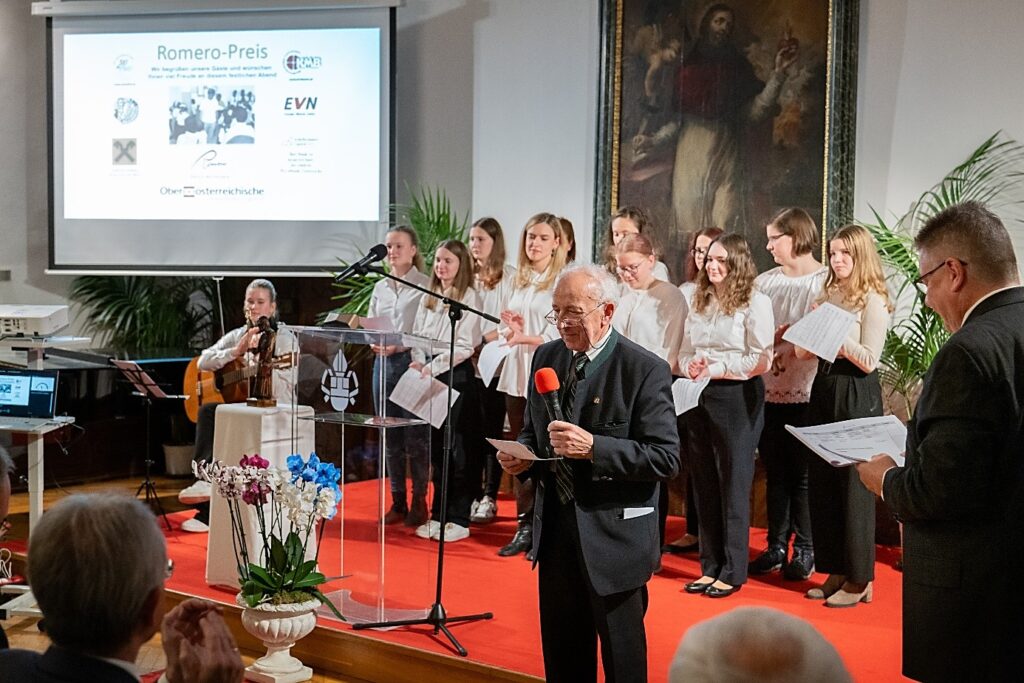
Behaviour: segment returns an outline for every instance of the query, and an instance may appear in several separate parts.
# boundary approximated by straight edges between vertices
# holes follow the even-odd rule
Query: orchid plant
[[[317,587],[327,580],[316,568],[319,542],[313,559],[305,560],[309,540],[315,532],[322,538],[324,522],[335,516],[341,495],[339,484],[340,472],[333,464],[321,461],[314,452],[307,460],[296,454],[287,458],[287,469],[271,468],[269,461],[255,454],[243,456],[237,466],[227,466],[220,462],[193,464],[197,478],[211,483],[227,503],[231,518],[232,538],[238,570],[242,598],[250,608],[266,603],[276,604],[304,602],[314,596],[330,608],[339,619],[345,619]],[[262,549],[258,558],[251,558],[243,505],[249,507],[257,522]]]

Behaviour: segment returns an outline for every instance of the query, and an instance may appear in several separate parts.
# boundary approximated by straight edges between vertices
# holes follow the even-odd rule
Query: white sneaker
[[[200,480],[179,492],[178,499],[180,503],[191,506],[209,501],[211,496],[211,483]]]
[[[439,522],[434,520],[430,520],[419,527],[415,530],[415,535],[424,539],[432,539],[436,540],[438,537],[440,526]]]
[[[182,522],[180,527],[182,531],[193,533],[209,533],[209,525],[194,518],[190,518]]]
[[[459,541],[469,537],[470,533],[469,528],[450,522],[445,524],[445,539],[446,543]],[[430,537],[435,540],[440,540],[440,531],[438,530]]]
[[[481,502],[480,500],[474,500],[471,505],[470,514],[471,520],[477,513],[478,509]]]
[[[479,502],[475,509],[471,511],[470,521],[474,523],[489,523],[494,521],[497,512],[496,502],[490,497],[485,495]]]

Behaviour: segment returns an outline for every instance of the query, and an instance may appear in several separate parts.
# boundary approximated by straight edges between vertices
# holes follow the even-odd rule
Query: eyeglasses
[[[631,265],[619,267],[618,266],[614,269],[618,275],[626,275],[635,276],[642,265],[643,261]]]
[[[694,248],[690,250],[691,255],[698,256],[706,256],[708,252],[708,249],[702,248]]]
[[[968,263],[959,259],[947,258],[930,270],[922,274],[912,282],[913,284],[922,295],[926,295],[928,290],[927,279],[949,263],[955,261],[966,267]]]
[[[564,329],[568,327],[572,327],[581,325],[584,318],[602,307],[606,302],[600,302],[597,306],[583,314],[577,315],[568,314],[564,315],[557,313],[553,310],[544,316],[545,320],[557,328]]]
[[[165,571],[165,580],[169,580],[173,576],[175,565],[173,559],[169,558],[167,560]]]

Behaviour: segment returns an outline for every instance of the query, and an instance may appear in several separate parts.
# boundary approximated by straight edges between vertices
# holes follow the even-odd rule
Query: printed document
[[[487,438],[486,440],[500,452],[504,452],[522,460],[535,460],[539,461],[560,459],[560,457],[548,458],[538,457],[524,445],[516,441]]]
[[[477,365],[482,380],[485,386],[489,385],[502,361],[512,352],[512,346],[505,343],[503,339],[497,339],[484,345],[478,358]]]
[[[420,370],[410,369],[403,374],[390,396],[390,400],[397,405],[409,411],[418,417],[429,422],[435,428],[440,429],[447,417],[447,385],[429,376],[423,376]],[[459,393],[456,389],[452,389],[452,404],[458,399]]]
[[[710,382],[710,377],[704,377],[703,379],[695,380],[683,378],[676,379],[672,385],[672,392],[676,415],[680,415],[696,407],[698,404],[701,393]]]
[[[831,363],[835,361],[837,354],[856,319],[856,315],[830,303],[826,302],[810,312],[787,329],[783,335],[783,339],[809,351],[818,357]]]
[[[804,427],[784,426],[788,431],[820,457],[833,466],[840,467],[867,461],[879,454],[886,454],[892,457],[899,466],[903,466],[907,431],[905,426],[896,416],[859,418],[823,425]]]

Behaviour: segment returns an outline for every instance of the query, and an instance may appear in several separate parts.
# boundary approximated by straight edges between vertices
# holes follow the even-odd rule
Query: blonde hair
[[[613,257],[632,252],[641,254],[644,256],[655,256],[657,253],[652,241],[647,235],[641,234],[632,234],[626,236],[620,241],[619,245],[614,248]]]
[[[845,281],[839,279],[831,265],[831,255],[829,259],[829,271],[822,294],[817,299],[818,303],[824,302],[834,293],[839,292],[843,293],[843,301],[856,310],[864,309],[868,293],[875,292],[881,296],[891,313],[892,307],[889,298],[881,261],[870,232],[862,226],[852,224],[839,229],[828,241],[841,240],[849,251],[853,262],[851,274]]]
[[[710,259],[710,248],[716,244],[721,245],[727,252],[727,264],[728,272],[723,280],[724,292],[718,299],[718,305],[725,314],[731,315],[748,305],[752,296],[754,283],[757,273],[748,243],[740,234],[730,233],[720,236],[711,243],[706,259]],[[693,301],[695,310],[703,315],[707,310],[712,299],[716,297],[715,289],[708,276],[707,263],[697,277],[697,287]]]
[[[389,233],[394,232],[405,234],[409,237],[412,245],[416,251],[413,260],[413,266],[422,273],[425,269],[425,261],[420,249],[419,244],[418,236],[414,229],[407,225],[396,225],[388,230]]]
[[[435,270],[431,275],[430,289],[457,301],[461,301],[467,290],[471,288],[473,284],[472,258],[468,249],[460,240],[445,240],[438,245],[437,250],[444,248],[457,257],[459,261],[459,269],[453,281],[451,289],[446,293],[443,289],[443,285]],[[425,297],[424,304],[428,309],[433,310],[439,302],[435,297]]]
[[[523,288],[531,285],[533,278],[532,266],[526,252],[526,239],[528,230],[536,225],[545,224],[551,228],[558,243],[541,281],[535,284],[537,291],[545,291],[553,286],[556,278],[566,264],[567,253],[566,248],[566,236],[560,218],[550,213],[538,213],[530,218],[522,229],[518,253],[517,272],[514,285],[518,288]]]
[[[478,264],[473,260],[472,270],[474,275],[487,290],[493,289],[503,278],[506,253],[502,227],[494,217],[485,217],[476,221],[472,227],[481,229],[494,241],[491,251],[484,264]]]

